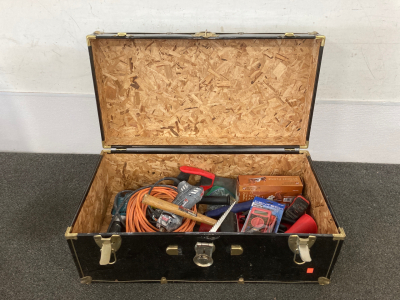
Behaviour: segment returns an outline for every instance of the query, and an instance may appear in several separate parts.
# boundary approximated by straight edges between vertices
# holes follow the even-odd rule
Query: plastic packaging
[[[242,229],[242,232],[252,232],[277,233],[285,207],[286,205],[275,202],[271,200],[255,197],[252,203],[250,211],[246,219],[246,221]]]

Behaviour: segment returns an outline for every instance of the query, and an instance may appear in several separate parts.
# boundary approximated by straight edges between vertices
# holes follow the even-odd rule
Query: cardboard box
[[[267,198],[274,195],[274,201],[285,204],[290,204],[296,195],[302,194],[303,186],[302,182],[299,176],[274,176],[252,175],[240,175],[238,178],[237,190],[239,202],[243,202],[252,200],[256,197]]]

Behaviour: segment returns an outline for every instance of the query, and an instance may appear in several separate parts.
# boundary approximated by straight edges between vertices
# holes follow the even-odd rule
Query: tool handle
[[[209,189],[213,186],[215,178],[215,174],[214,174],[198,168],[187,166],[181,166],[180,169],[180,171],[187,174],[200,175],[202,178],[200,185],[204,190],[208,190]],[[207,178],[211,180],[211,182],[206,180],[204,179]]]
[[[249,201],[240,203],[234,205],[231,211],[235,213],[245,211],[250,209],[252,202],[253,201]],[[205,215],[209,217],[218,217],[224,213],[229,207],[230,206],[226,206],[210,211],[206,212],[206,214]]]
[[[143,198],[142,203],[169,212],[192,220],[210,225],[215,225],[217,222],[217,220],[208,217],[201,214],[190,211],[192,213],[188,213],[183,210],[180,209],[180,206],[177,205],[160,199],[150,195],[146,194]]]
[[[199,203],[199,204],[218,205],[230,205],[230,196],[203,196]]]

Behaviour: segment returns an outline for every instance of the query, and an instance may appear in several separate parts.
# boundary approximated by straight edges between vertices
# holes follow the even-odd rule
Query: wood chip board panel
[[[186,165],[201,168],[222,177],[229,177],[233,178],[239,175],[263,175],[300,176],[304,185],[303,195],[312,202],[310,212],[318,224],[318,233],[329,234],[338,233],[335,223],[319,187],[306,155],[294,154],[237,154],[233,155],[225,154],[105,154],[103,157],[91,187],[73,228],[72,232],[81,233],[89,233],[106,232],[111,219],[111,211],[115,195],[125,189],[135,189],[155,182],[164,177],[176,177],[179,173],[179,167]]]
[[[305,145],[321,40],[313,39],[247,39],[225,40],[147,39],[96,39],[91,41],[103,128],[106,145]]]

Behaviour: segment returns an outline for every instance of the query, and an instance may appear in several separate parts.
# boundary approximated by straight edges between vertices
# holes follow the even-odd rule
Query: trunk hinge
[[[100,235],[95,235],[94,239],[97,245],[101,248],[101,252],[100,265],[104,265],[113,264],[117,261],[116,253],[119,248],[120,248],[122,240],[120,235],[112,235],[112,236],[108,238],[104,238]],[[113,254],[114,258],[114,262],[110,262],[111,256]]]
[[[198,32],[193,35],[195,37],[209,38],[212,37],[218,37],[218,35],[214,33],[210,32],[207,31],[207,30],[204,32]]]

